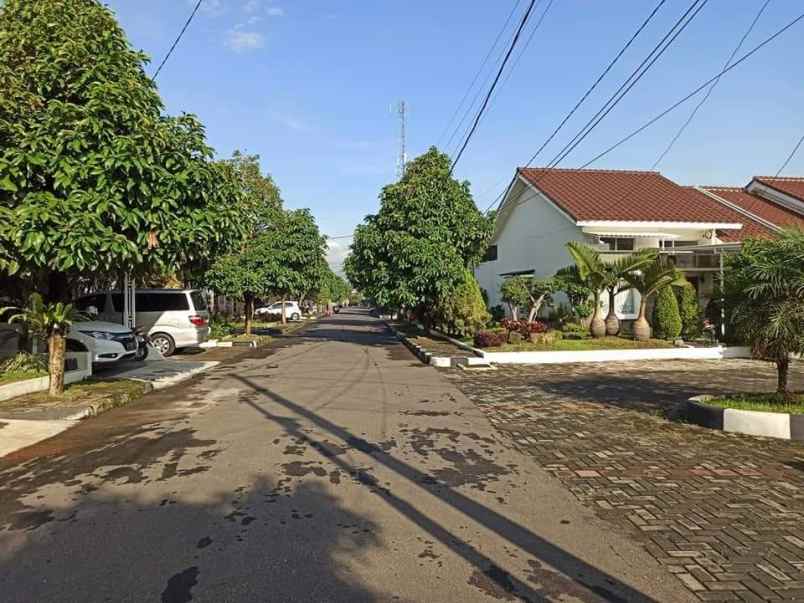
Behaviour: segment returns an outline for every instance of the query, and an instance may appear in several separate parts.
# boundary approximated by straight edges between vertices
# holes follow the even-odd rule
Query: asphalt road
[[[639,547],[601,521],[529,458],[509,448],[481,412],[438,371],[422,365],[375,319],[354,310],[320,322],[266,350],[258,350],[175,387],[151,394],[134,405],[106,413],[43,443],[0,460],[0,601],[449,601],[540,600],[686,601],[690,596]]]

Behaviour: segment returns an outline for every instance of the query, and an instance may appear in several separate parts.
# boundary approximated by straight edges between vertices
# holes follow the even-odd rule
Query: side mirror
[[[99,313],[99,311],[97,307],[93,305],[89,305],[86,310],[86,314],[92,317],[97,317]]]

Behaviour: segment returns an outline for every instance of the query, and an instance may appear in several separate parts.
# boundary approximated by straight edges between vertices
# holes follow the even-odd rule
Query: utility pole
[[[400,155],[398,161],[398,177],[401,179],[404,175],[407,161],[406,146],[406,104],[404,100],[399,102],[397,108],[397,112],[399,116],[401,125],[400,144],[401,142]]]

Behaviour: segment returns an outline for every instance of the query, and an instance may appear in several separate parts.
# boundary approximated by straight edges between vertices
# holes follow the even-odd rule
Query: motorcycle
[[[137,346],[134,358],[137,361],[144,361],[148,355],[148,349],[151,343],[149,336],[143,329],[137,329],[134,331]]]

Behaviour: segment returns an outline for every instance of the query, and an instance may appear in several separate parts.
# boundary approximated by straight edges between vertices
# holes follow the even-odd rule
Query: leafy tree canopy
[[[432,314],[439,300],[451,294],[463,282],[465,269],[475,266],[482,256],[491,233],[491,221],[482,215],[473,202],[468,182],[459,182],[451,177],[449,157],[433,147],[409,164],[401,180],[384,188],[380,196],[381,205],[378,214],[369,216],[356,228],[351,254],[345,264],[347,276],[352,283],[381,306],[416,308],[424,314]]]
[[[11,273],[21,270],[77,275],[98,271],[182,265],[219,252],[243,233],[236,201],[240,191],[221,165],[212,162],[202,126],[194,116],[166,117],[156,87],[143,70],[148,57],[133,50],[110,10],[95,0],[7,0],[0,9],[0,146],[0,269]]]

